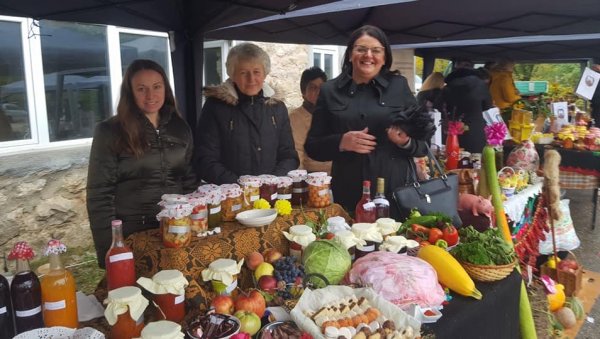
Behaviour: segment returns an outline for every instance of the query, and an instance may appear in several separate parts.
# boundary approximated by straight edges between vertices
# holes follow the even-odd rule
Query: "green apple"
[[[252,336],[260,330],[261,326],[261,321],[259,317],[253,312],[245,311],[240,311],[234,312],[234,316],[240,320],[241,327],[240,328],[240,332],[244,332],[249,334]]]

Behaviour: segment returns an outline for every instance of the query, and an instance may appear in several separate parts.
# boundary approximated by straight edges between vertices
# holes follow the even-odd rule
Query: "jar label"
[[[292,196],[291,194],[278,194],[278,199],[281,200],[290,200]]]
[[[2,307],[0,309],[0,314],[4,314],[8,311],[7,310],[6,306]]]
[[[37,314],[41,312],[42,309],[41,306],[39,306],[32,309],[22,311],[16,310],[15,313],[16,316],[21,318],[25,317],[29,317]]]
[[[226,294],[230,294],[234,291],[237,286],[238,283],[236,278],[225,290]]]
[[[213,208],[210,209],[210,213],[211,215],[214,214],[219,213],[221,210],[221,206],[220,205]]]
[[[66,308],[66,304],[65,300],[59,300],[61,301],[51,302],[45,302],[44,305],[44,309],[52,311],[53,310],[60,310]]]
[[[327,189],[321,189],[323,190],[319,190],[318,193],[319,196],[324,196],[329,194],[329,190]]]
[[[250,197],[250,201],[253,202],[259,199],[259,195],[251,195]]]
[[[370,210],[375,208],[376,207],[374,202],[368,202],[364,204],[363,203],[363,208],[366,210]]]
[[[277,198],[277,193],[273,193],[272,195],[271,193],[270,200],[276,200]]]
[[[235,204],[237,205],[233,205],[231,208],[232,212],[234,212],[239,210],[243,207],[242,206],[241,204]]]
[[[360,251],[365,252],[371,252],[375,250],[375,246],[374,244],[372,245],[367,245],[359,248]]]
[[[208,214],[208,210],[206,209],[204,209],[199,212],[200,213],[192,214],[190,215],[191,219],[196,220],[204,219],[207,218]]]
[[[129,260],[133,259],[133,253],[131,252],[124,252],[126,253],[121,253],[109,256],[109,262],[112,263],[125,260]]]
[[[381,198],[377,198],[372,201],[377,205],[382,205],[389,206],[389,201],[387,199]]]
[[[182,303],[185,299],[185,295],[179,295],[175,297],[174,302],[175,305]]]
[[[303,251],[290,248],[289,251],[289,252],[291,256],[296,258],[299,259],[302,257],[302,252]]]
[[[190,226],[169,226],[168,232],[170,233],[177,234],[185,234],[190,232]]]
[[[304,189],[302,188],[293,188],[292,191],[292,193],[303,193],[304,191]]]

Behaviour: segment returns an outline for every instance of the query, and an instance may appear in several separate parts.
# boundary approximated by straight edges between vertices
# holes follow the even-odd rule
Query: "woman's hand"
[[[396,126],[392,126],[387,129],[387,131],[388,139],[393,143],[400,147],[405,147],[409,142],[411,138],[400,128]]]
[[[368,154],[375,149],[376,144],[377,145],[375,136],[368,134],[368,127],[360,131],[351,131],[344,133],[340,142],[340,150],[345,151],[352,151],[361,154]]]

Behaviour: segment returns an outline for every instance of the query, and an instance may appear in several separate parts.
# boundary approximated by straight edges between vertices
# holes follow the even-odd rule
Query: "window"
[[[230,44],[226,41],[222,40],[220,41],[204,42],[204,60],[203,83],[205,85],[216,85],[221,83],[227,79],[228,77],[226,73],[225,63]]]
[[[327,75],[328,79],[331,79],[335,77],[340,74],[339,67],[339,54],[337,46],[320,46],[318,47],[313,47],[311,52],[312,56],[312,66],[316,66],[322,69]]]
[[[61,22],[48,20],[36,21],[26,18],[0,16],[0,45],[2,49],[0,56],[0,154],[42,148],[89,143],[96,123],[113,115],[116,107],[123,71],[134,59],[141,58],[152,59],[164,67],[172,83],[172,71],[169,48],[168,34],[97,25]],[[45,95],[33,95],[41,92]]]

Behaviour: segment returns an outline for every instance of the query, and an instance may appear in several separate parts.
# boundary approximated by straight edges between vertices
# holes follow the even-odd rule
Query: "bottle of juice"
[[[59,241],[53,239],[48,244],[45,254],[49,257],[50,269],[48,273],[41,280],[44,322],[46,327],[59,326],[74,328],[78,328],[78,319],[75,281],[71,273],[65,269],[60,257],[60,253],[66,252],[66,246]]]
[[[110,248],[106,255],[105,262],[107,281],[107,286],[109,291],[120,287],[129,286],[135,286],[136,280],[134,261],[132,250],[126,246],[123,239],[122,226],[122,220],[113,220],[111,224],[112,228],[112,243]]]
[[[372,223],[376,221],[376,205],[372,200],[370,194],[370,188],[371,184],[369,180],[365,180],[363,183],[363,192],[362,197],[359,201],[356,206],[355,213],[355,221],[358,223]]]
[[[29,266],[29,262],[35,255],[32,249],[24,240],[15,244],[8,257],[8,259],[17,261],[16,274],[11,283],[11,294],[12,302],[15,313],[15,322],[17,333],[20,333],[35,329],[44,327],[41,297],[41,286],[38,278]]]
[[[13,311],[11,301],[10,290],[10,286],[8,280],[3,276],[5,275],[0,275],[0,338],[11,338],[15,336],[15,332],[13,320]]]

